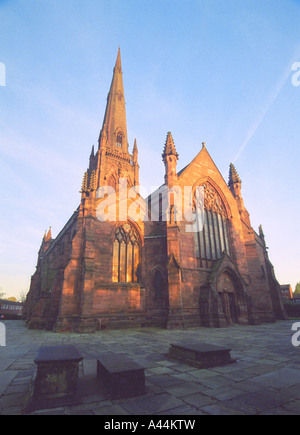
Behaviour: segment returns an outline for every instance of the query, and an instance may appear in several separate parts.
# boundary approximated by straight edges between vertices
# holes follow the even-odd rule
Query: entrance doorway
[[[225,317],[226,321],[228,325],[238,323],[237,305],[235,285],[231,276],[227,272],[223,272],[219,278],[217,285],[218,294],[220,298],[222,303],[223,313]]]

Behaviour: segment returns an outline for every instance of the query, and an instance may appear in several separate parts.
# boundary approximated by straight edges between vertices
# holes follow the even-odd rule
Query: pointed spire
[[[168,132],[166,141],[163,154],[162,155],[163,160],[165,167],[165,184],[170,187],[176,184],[177,180],[178,180],[177,169],[177,161],[179,158],[179,156],[176,150],[175,146],[171,132]]]
[[[173,155],[175,156],[177,160],[179,159],[179,155],[176,150],[173,138],[171,132],[168,132],[163,154],[162,155],[164,161],[166,157],[166,156]]]
[[[230,166],[229,179],[229,186],[232,186],[237,183],[241,184],[242,182],[234,165],[231,162]]]
[[[116,68],[120,71],[118,72],[122,72],[121,69],[121,55],[120,48],[119,46],[118,51],[117,58],[115,66],[115,70]]]
[[[48,232],[46,236],[45,241],[46,242],[50,241],[52,238],[51,226],[50,225]]]
[[[91,152],[91,156],[94,156],[95,155],[94,150],[94,146],[93,144]]]
[[[107,104],[101,132],[100,134],[99,147],[104,146],[117,147],[124,152],[128,152],[127,129],[124,90],[122,73],[120,48],[119,47],[115,66],[113,72],[113,76],[110,89],[107,100]]]
[[[134,142],[133,153],[133,161],[136,162],[137,162],[138,158],[138,150],[137,145],[137,141],[135,138]]]

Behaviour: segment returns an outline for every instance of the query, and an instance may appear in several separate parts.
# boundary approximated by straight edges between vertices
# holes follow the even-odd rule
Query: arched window
[[[116,145],[121,148],[122,148],[123,138],[122,132],[119,131],[117,134],[117,138]]]
[[[203,184],[204,190],[204,208],[200,214],[197,207],[197,216],[196,223],[197,227],[195,233],[196,256],[200,261],[200,267],[211,267],[214,260],[220,259],[225,250],[229,256],[230,254],[230,247],[227,223],[227,213],[224,205],[219,195],[212,185],[207,183]]]
[[[128,282],[135,283],[139,282],[140,264],[140,247],[138,235],[130,224],[126,223],[118,229],[115,235],[113,250],[113,271],[112,278],[113,282]]]

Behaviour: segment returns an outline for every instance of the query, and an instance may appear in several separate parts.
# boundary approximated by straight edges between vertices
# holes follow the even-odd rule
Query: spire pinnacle
[[[110,89],[107,100],[107,104],[100,136],[99,146],[117,147],[122,151],[128,153],[127,127],[126,118],[125,101],[123,81],[121,62],[121,53],[119,47],[115,66],[113,72],[113,76]]]
[[[134,161],[137,161],[138,155],[137,141],[135,137],[133,151],[133,157]]]
[[[51,226],[50,226],[48,231],[47,236],[45,232],[45,236],[46,236],[44,240],[46,241],[44,242],[47,242],[51,240],[52,238]]]
[[[176,150],[175,146],[171,132],[168,132],[166,141],[163,154],[162,155],[163,160],[165,167],[165,184],[170,187],[175,185],[178,179],[177,170],[177,161],[179,158],[179,156]]]
[[[115,66],[115,68],[118,68],[120,73],[121,71],[121,55],[120,48],[119,46],[118,51],[117,58]]]
[[[233,163],[230,164],[229,181],[229,186],[231,186],[237,183],[241,184],[242,182],[236,169]]]
[[[173,155],[175,156],[178,161],[179,155],[176,150],[173,138],[171,132],[168,132],[167,137],[165,144],[164,151],[162,155],[162,156],[164,160],[166,156]]]

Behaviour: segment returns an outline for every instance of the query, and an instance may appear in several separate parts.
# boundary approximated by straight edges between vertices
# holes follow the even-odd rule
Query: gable
[[[178,172],[178,177],[180,184],[187,185],[192,185],[187,182],[193,182],[192,186],[201,178],[209,177],[216,181],[219,186],[223,189],[225,188],[229,190],[228,186],[219,170],[208,152],[204,145],[202,149],[198,154],[185,168]]]
[[[197,155],[187,166],[178,173],[179,186],[191,186],[195,191],[196,186],[200,186],[207,182],[215,189],[221,198],[226,208],[228,217],[232,216],[232,207],[236,209],[236,202],[231,191],[207,150],[204,145],[202,149]]]

